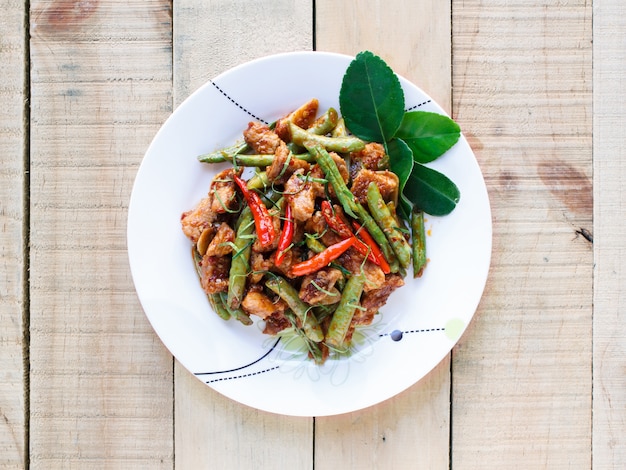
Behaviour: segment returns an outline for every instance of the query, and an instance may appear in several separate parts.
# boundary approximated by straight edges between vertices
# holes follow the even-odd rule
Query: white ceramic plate
[[[128,250],[133,279],[142,307],[159,337],[180,363],[210,387],[236,401],[269,412],[299,416],[321,416],[339,414],[365,408],[392,397],[420,380],[448,354],[472,319],[482,294],[489,269],[491,249],[491,213],[484,181],[472,151],[463,137],[451,150],[431,165],[448,175],[460,188],[461,200],[452,214],[444,217],[427,217],[429,263],[422,278],[414,280],[409,272],[405,286],[394,292],[374,323],[356,335],[357,351],[348,358],[327,361],[321,368],[305,358],[305,353],[296,341],[280,340],[262,334],[258,325],[246,327],[233,320],[225,322],[212,311],[199,284],[190,253],[190,242],[181,232],[180,215],[206,196],[212,176],[227,166],[199,164],[197,156],[235,143],[251,119],[272,122],[315,96],[320,102],[320,109],[337,108],[342,76],[353,57],[321,52],[300,52],[269,56],[233,68],[204,85],[179,106],[156,135],[141,164],[133,188],[128,217]],[[402,78],[406,107],[444,113],[422,90]]]

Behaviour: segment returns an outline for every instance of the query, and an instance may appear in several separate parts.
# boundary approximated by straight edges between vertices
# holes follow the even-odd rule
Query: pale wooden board
[[[490,194],[494,226],[492,270],[478,315],[453,354],[452,435],[452,468],[457,469],[514,468],[591,468],[591,450],[592,244],[575,231],[592,231],[592,115],[591,2],[580,0],[546,6],[546,1],[514,2],[453,1],[453,114],[467,135],[480,161]]]
[[[449,356],[428,375],[415,385],[392,399],[368,409],[335,417],[317,418],[315,430],[315,468],[448,468],[450,413],[450,361]],[[415,2],[410,0],[343,2],[317,0],[316,5],[316,49],[353,55],[363,50],[369,50],[379,55],[397,72],[415,83],[430,95],[446,110],[450,111],[451,89],[450,4],[436,0]]]
[[[595,280],[594,287],[594,330],[593,369],[594,373],[593,414],[593,461],[595,469],[611,469],[624,467],[626,460],[626,344],[624,326],[626,322],[626,300],[624,289],[626,282],[626,246],[624,235],[626,231],[626,152],[623,145],[626,140],[624,105],[626,101],[626,4],[620,0],[595,0],[594,5],[593,41],[594,59],[594,242]]]
[[[137,300],[129,271],[126,250],[126,216],[132,183],[141,158],[158,127],[171,111],[171,13],[168,1],[130,2],[119,0],[105,3],[60,1],[56,2],[31,1],[31,231],[30,454],[30,468],[171,468],[173,464],[173,360],[153,332]]]
[[[24,236],[23,223],[25,215],[24,187],[25,179],[24,169],[27,156],[25,152],[26,133],[25,116],[25,78],[26,36],[24,3],[10,0],[0,0],[0,9],[3,13],[0,17],[0,62],[2,69],[0,76],[0,100],[2,107],[0,114],[0,243],[0,335],[0,468],[21,468],[25,463],[26,441],[25,401],[26,392],[24,354]]]
[[[313,419],[287,417],[261,412],[236,403],[208,388],[176,362],[175,381],[175,432],[176,468],[183,469],[196,468],[260,469],[281,468],[308,469],[313,467]],[[206,81],[231,67],[255,58],[275,53],[299,50],[310,50],[312,46],[312,2],[300,0],[284,0],[261,2],[215,0],[204,2],[186,0],[174,3],[174,87],[175,105],[179,103]]]

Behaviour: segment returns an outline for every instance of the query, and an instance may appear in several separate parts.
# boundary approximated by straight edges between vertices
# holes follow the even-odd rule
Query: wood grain
[[[315,436],[315,468],[448,468],[450,412],[450,362],[449,356],[417,384],[392,399],[371,408],[340,416],[316,419]],[[318,0],[316,4],[316,49],[353,55],[363,50],[369,50],[379,55],[397,72],[415,83],[430,95],[446,110],[450,112],[451,92],[450,3],[433,0],[416,2],[407,0],[346,2],[334,2]]]
[[[0,467],[10,469],[22,468],[26,464],[27,456],[25,408],[26,404],[25,355],[26,340],[24,290],[25,238],[26,234],[24,224],[26,215],[24,191],[25,187],[25,165],[27,157],[27,134],[25,104],[27,97],[25,60],[27,55],[26,34],[26,15],[24,3],[7,0],[0,0],[0,9],[3,13],[0,18],[0,61],[3,71],[0,77],[0,99],[3,109],[0,115],[0,153],[2,161],[0,168],[0,275]]]
[[[593,37],[594,73],[594,118],[593,122],[594,142],[594,228],[593,232],[595,271],[594,275],[593,370],[594,375],[593,402],[593,457],[594,469],[611,469],[623,467],[626,457],[626,345],[624,330],[626,319],[626,298],[624,294],[624,286],[626,280],[624,242],[626,203],[626,152],[623,145],[626,140],[624,103],[626,103],[626,48],[626,6],[623,2],[600,0],[594,2]]]
[[[30,468],[171,468],[173,464],[173,370],[171,357],[157,339],[137,301],[129,271],[126,252],[126,212],[132,184],[139,163],[150,140],[171,109],[171,14],[169,1],[135,1],[85,2],[61,0],[31,2],[31,223],[30,275],[31,343]]]
[[[203,384],[177,363],[175,375],[175,430],[176,468],[216,468],[241,469],[280,468],[309,469],[313,467],[313,419],[279,416],[251,409],[222,396]],[[260,2],[215,0],[204,2],[186,0],[174,3],[174,88],[175,104],[179,103],[207,80],[231,67],[252,59],[275,53],[312,49],[312,2],[300,0],[281,0],[270,2]]]
[[[452,434],[452,465],[454,469],[513,468],[590,468],[591,412],[592,283],[593,245],[580,233],[592,231],[592,100],[591,9],[588,1],[552,2],[511,2],[467,0],[453,2],[453,114],[469,137],[481,165],[491,197],[494,227],[492,269],[483,301],[477,316],[453,355]]]

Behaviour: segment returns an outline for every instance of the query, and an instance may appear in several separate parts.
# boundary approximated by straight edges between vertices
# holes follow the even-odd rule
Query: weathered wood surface
[[[24,349],[27,344],[25,334],[25,290],[24,277],[26,238],[24,189],[27,176],[25,172],[27,157],[26,139],[27,133],[27,88],[26,79],[27,70],[25,60],[27,49],[25,30],[26,16],[24,4],[10,0],[1,0],[0,7],[3,13],[0,19],[0,62],[2,69],[0,76],[0,100],[2,107],[0,114],[0,304],[0,467],[20,469],[25,464],[27,443],[25,410],[27,405],[26,392],[26,369]]]
[[[626,230],[626,151],[624,145],[626,138],[624,105],[626,98],[626,6],[623,2],[595,0],[593,12],[593,51],[594,55],[593,90],[594,112],[593,116],[594,226],[594,297],[593,346],[593,464],[596,469],[614,469],[623,467],[626,462],[626,347],[626,300],[624,290],[626,283],[626,247],[624,234]]]
[[[27,4],[4,0],[0,22],[1,95],[4,107],[0,117],[0,196],[2,280],[0,287],[0,467],[5,468],[477,468],[622,468],[626,459],[626,390],[623,298],[624,132],[626,11],[620,0],[516,1],[489,0],[328,2],[304,0],[126,1],[92,2],[35,0]],[[418,384],[380,405],[344,416],[310,419],[275,416],[238,405],[205,387],[172,359],[152,330],[137,301],[127,263],[125,235],[128,199],[137,167],[156,130],[178,104],[205,81],[232,66],[270,53],[313,48],[352,54],[366,48],[378,52],[401,74],[417,83],[446,108],[461,125],[480,162],[491,198],[494,227],[492,266],[485,295],[472,324],[451,355]]]
[[[590,468],[591,464],[592,308],[593,245],[578,232],[592,231],[592,53],[591,5],[586,1],[558,2],[487,2],[467,0],[453,5],[453,111],[467,134],[481,164],[490,193],[494,227],[493,257],[490,278],[478,315],[454,353],[452,401],[452,464],[454,468]]]
[[[174,458],[173,429],[173,361],[150,327],[137,301],[129,271],[126,250],[126,212],[133,179],[147,145],[172,108],[171,73],[171,13],[169,1],[118,1],[105,2],[31,2],[30,22],[31,44],[31,134],[30,367],[30,468],[172,468]]]

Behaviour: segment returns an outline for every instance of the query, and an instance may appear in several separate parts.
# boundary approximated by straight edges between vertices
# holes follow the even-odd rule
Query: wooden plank
[[[2,158],[0,169],[0,251],[0,368],[0,467],[18,469],[26,465],[26,391],[24,355],[25,342],[24,319],[24,289],[25,237],[24,222],[26,215],[24,195],[27,133],[25,109],[26,91],[26,15],[24,3],[10,0],[0,0],[0,9],[3,13],[0,19],[0,59],[3,69],[0,79],[0,97],[3,107],[0,117],[0,154]]]
[[[173,464],[173,360],[153,332],[137,300],[130,275],[126,251],[126,211],[134,176],[150,140],[171,110],[171,10],[169,1],[153,0],[144,2],[115,0],[110,2],[31,1],[31,234],[31,350],[30,468],[171,468]]]
[[[623,144],[626,139],[624,102],[626,104],[626,83],[624,79],[626,72],[626,5],[619,0],[599,0],[594,2],[593,18],[594,120],[593,124],[594,140],[594,256],[595,268],[594,287],[593,360],[594,381],[593,394],[593,468],[602,469],[621,468],[626,460],[626,390],[624,374],[626,370],[626,346],[623,327],[626,321],[626,298],[623,291],[626,280],[624,242],[626,199],[626,152]]]
[[[453,3],[453,110],[479,158],[491,197],[494,226],[492,269],[480,312],[453,355],[452,434],[452,466],[456,469],[510,468],[591,468],[590,447],[591,437],[592,245],[580,232],[592,232],[592,185],[591,6],[586,0],[562,2],[547,7],[545,1],[513,2],[466,0]]]
[[[176,468],[283,468],[308,469],[313,467],[313,426],[312,419],[279,416],[248,408],[222,396],[200,382],[176,362],[175,375],[175,430]],[[186,0],[174,3],[174,94],[176,105],[207,80],[229,68],[249,60],[270,54],[298,50],[310,50],[312,45],[312,2],[302,0],[279,0],[271,2],[260,2],[215,0],[204,2]]]
[[[448,468],[449,444],[449,417],[450,363],[449,356],[420,382],[392,399],[368,409],[336,417],[317,418],[315,430],[315,468]],[[445,110],[450,111],[451,90],[450,3],[434,0],[417,2],[408,0],[345,2],[318,0],[316,4],[316,49],[354,55],[362,50],[370,50],[381,56],[396,72],[413,81],[436,100]]]

